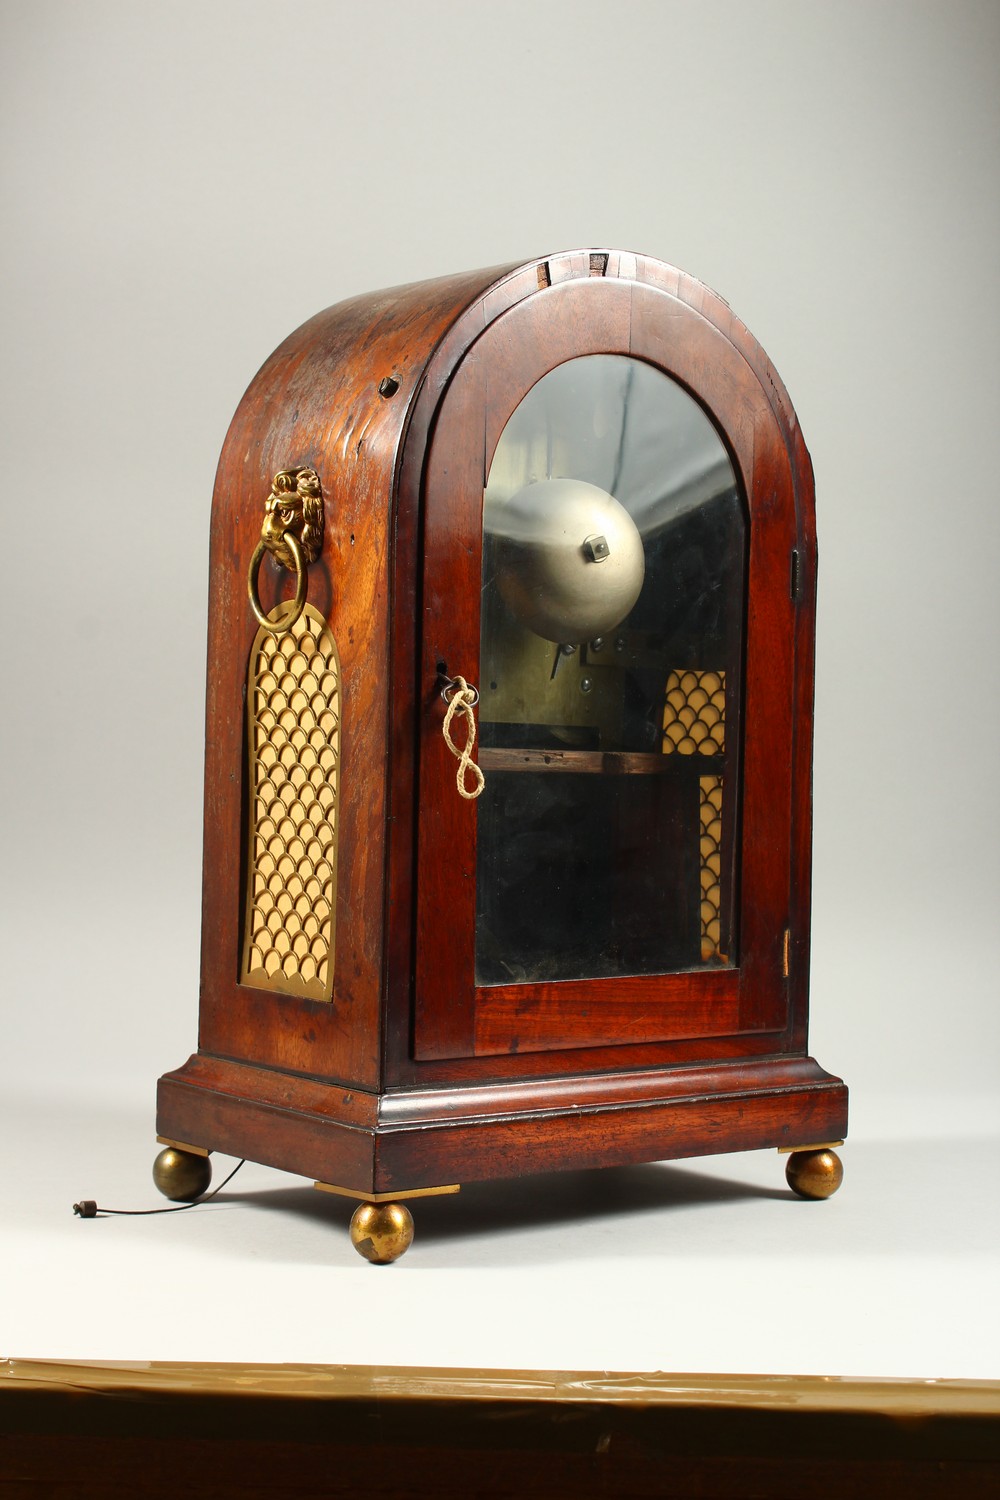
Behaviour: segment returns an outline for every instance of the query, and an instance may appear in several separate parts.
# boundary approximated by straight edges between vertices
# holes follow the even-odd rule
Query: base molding
[[[394,1090],[380,1095],[201,1053],[159,1081],[157,1134],[343,1187],[358,1196],[411,1194],[420,1190],[546,1171],[674,1159],[761,1148],[796,1148],[800,1142],[842,1140],[847,1130],[847,1088],[810,1058],[785,1056],[685,1067],[437,1088]]]

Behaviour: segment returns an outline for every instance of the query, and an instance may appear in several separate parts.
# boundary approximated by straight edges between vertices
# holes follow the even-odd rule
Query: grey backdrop
[[[3,1027],[8,1088],[150,1101],[156,1076],[192,1051],[196,1038],[207,537],[214,467],[231,413],[256,367],[291,329],[323,306],[367,289],[583,244],[643,250],[682,266],[722,293],[767,349],[788,386],[816,466],[821,550],[817,715],[813,1050],[852,1085],[857,1131],[963,1130],[997,1118],[997,773],[998,77],[1000,6],[975,0],[600,4],[223,0],[143,4],[135,0],[9,0],[2,6],[4,567]]]

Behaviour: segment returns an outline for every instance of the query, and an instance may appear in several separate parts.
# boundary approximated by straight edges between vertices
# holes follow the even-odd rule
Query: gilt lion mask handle
[[[322,547],[324,520],[323,502],[319,477],[314,469],[307,467],[285,469],[275,475],[270,493],[265,503],[261,534],[249,565],[247,585],[251,607],[260,626],[277,637],[291,629],[301,614],[306,600],[307,582],[306,567],[318,557]],[[295,597],[283,605],[277,619],[270,618],[262,609],[258,591],[259,568],[265,552],[270,552],[275,561],[296,575]]]

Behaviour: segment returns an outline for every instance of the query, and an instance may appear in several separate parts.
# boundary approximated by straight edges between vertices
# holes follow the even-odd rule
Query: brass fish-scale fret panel
[[[667,683],[663,722],[663,753],[718,755],[724,753],[725,707],[725,671],[671,671]]]
[[[320,612],[307,604],[291,629],[278,637],[262,628],[256,636],[250,658],[247,709],[250,786],[245,915],[241,984],[321,1001],[331,1000],[334,956],[340,736],[340,669],[336,642]]]
[[[722,757],[725,749],[725,671],[671,671],[666,684],[662,746],[663,754]],[[720,774],[699,777],[701,954],[702,962],[728,962],[727,955],[721,951],[721,862],[723,779]]]
[[[720,775],[699,777],[700,806],[701,957],[703,962],[719,961],[726,962],[728,957],[721,952],[721,862],[723,779]]]

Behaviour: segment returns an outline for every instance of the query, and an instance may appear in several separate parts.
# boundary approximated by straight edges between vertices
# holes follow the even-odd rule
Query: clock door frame
[[[811,692],[812,633],[801,647],[791,578],[794,558],[802,575],[809,543],[800,523],[803,481],[811,488],[811,474],[799,471],[769,392],[742,350],[697,307],[661,288],[624,279],[587,277],[547,286],[501,313],[472,341],[449,381],[437,410],[424,466],[416,874],[416,934],[413,1056],[419,1062],[705,1039],[707,1053],[738,1050],[740,1037],[753,1035],[755,1052],[770,1032],[777,1052],[788,1029],[795,789],[795,713],[805,672]],[[687,390],[710,416],[728,451],[747,507],[747,567],[740,805],[739,960],[735,966],[638,977],[481,986],[475,983],[476,813],[455,788],[455,764],[443,742],[439,672],[478,678],[483,492],[497,442],[513,410],[542,376],[565,361],[590,354],[621,354],[649,362]]]

